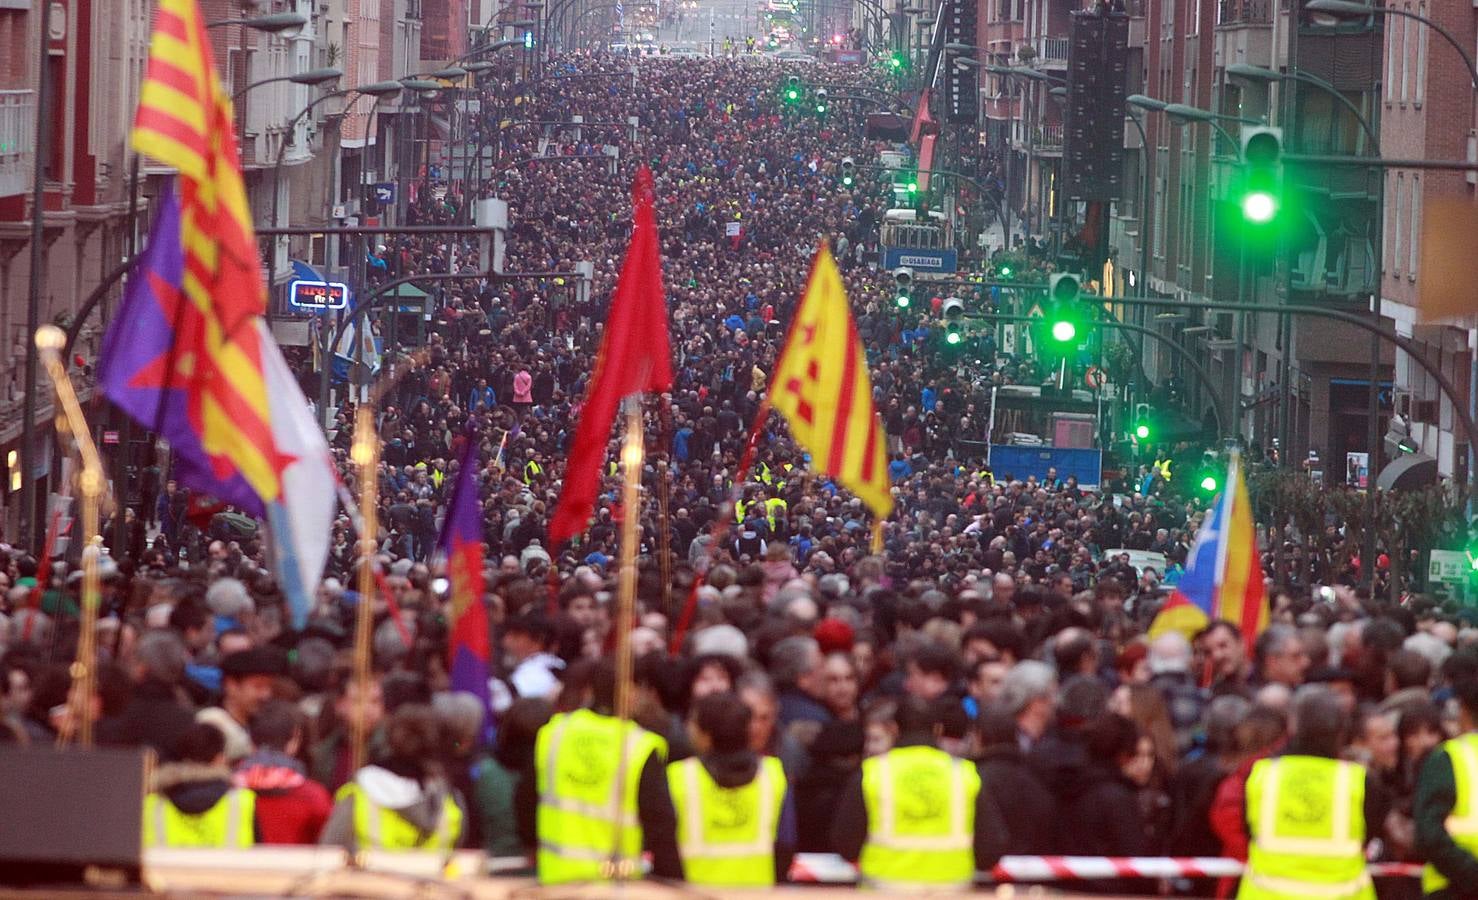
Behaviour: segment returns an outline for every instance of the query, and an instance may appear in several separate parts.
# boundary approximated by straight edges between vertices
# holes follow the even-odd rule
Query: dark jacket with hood
[[[1077,855],[1108,856],[1154,856],[1159,848],[1150,846],[1137,795],[1137,788],[1115,767],[1096,760],[1064,773],[1058,793],[1057,846],[1059,850]],[[1147,894],[1155,892],[1150,882],[1121,879],[1091,883],[1083,889],[1095,892],[1122,894]]]
[[[154,679],[147,679],[134,685],[127,703],[117,715],[103,719],[98,726],[98,742],[103,745],[122,746],[149,746],[162,758],[167,759],[172,756],[171,750],[178,738],[195,723],[194,713],[182,700],[173,686]]]
[[[173,762],[159,766],[154,773],[151,792],[161,795],[181,813],[193,816],[201,815],[216,806],[233,787],[231,771],[224,767],[192,762]],[[254,842],[261,839],[261,829],[258,819],[254,824]]]
[[[235,786],[252,790],[256,795],[256,816],[262,844],[313,844],[317,842],[333,806],[331,798],[323,786],[307,778],[302,764],[296,759],[276,750],[262,749],[238,762],[233,778]]]
[[[761,755],[746,749],[728,753],[709,753],[699,756],[699,761],[707,773],[720,787],[732,789],[748,785],[758,776]],[[797,843],[796,812],[793,789],[788,784],[782,805],[775,844],[776,883],[782,883],[786,880]]]
[[[429,835],[437,830],[445,810],[445,801],[449,796],[464,811],[464,824],[466,805],[443,780],[434,778],[419,778],[414,774],[416,767],[397,765],[392,762],[385,765],[367,765],[356,772],[352,781],[377,807],[394,811],[424,835]],[[321,845],[341,846],[353,852],[359,850],[354,825],[354,797],[346,796],[335,801],[319,841]],[[460,832],[452,845],[461,847]]]

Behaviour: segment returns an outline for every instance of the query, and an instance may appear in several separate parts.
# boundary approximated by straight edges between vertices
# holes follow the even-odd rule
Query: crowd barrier
[[[1005,856],[989,873],[980,873],[979,880],[994,882],[1047,882],[1134,878],[1202,878],[1235,877],[1242,873],[1245,864],[1235,859],[1214,857],[1117,857],[1095,856]],[[801,853],[796,855],[790,871],[791,882],[810,884],[838,884],[855,883],[858,878],[856,867],[836,854],[816,853]],[[1378,877],[1420,877],[1422,868],[1419,864],[1399,863],[1377,863],[1369,866],[1370,875]]]

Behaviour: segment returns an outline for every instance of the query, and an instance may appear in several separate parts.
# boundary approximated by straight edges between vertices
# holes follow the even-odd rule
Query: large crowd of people
[[[1437,862],[1456,884],[1478,885],[1478,860],[1448,839],[1433,816],[1463,768],[1446,764],[1446,789],[1431,786],[1434,748],[1472,726],[1478,710],[1478,633],[1463,616],[1418,597],[1396,606],[1348,583],[1316,595],[1312,583],[1272,584],[1273,626],[1251,642],[1229,621],[1191,635],[1146,633],[1189,553],[1206,502],[1178,497],[1151,473],[1089,490],[1072,479],[992,471],[983,458],[993,385],[1041,382],[1037,364],[983,342],[963,356],[944,347],[927,296],[901,310],[878,263],[879,219],[893,203],[891,185],[868,177],[844,187],[839,160],[873,161],[886,145],[863,136],[863,106],[837,102],[822,116],[786,104],[780,87],[792,73],[810,87],[872,78],[853,68],[722,59],[624,58],[574,53],[532,79],[485,72],[483,110],[458,138],[495,148],[486,177],[419,192],[409,212],[419,224],[458,221],[472,200],[496,196],[510,204],[506,270],[509,278],[477,272],[475,246],[417,235],[370,248],[370,279],[462,270],[467,278],[426,285],[437,306],[420,364],[398,375],[380,410],[380,552],[370,696],[349,679],[360,523],[347,508],[335,523],[331,557],[306,630],[292,631],[254,529],[211,509],[200,515],[160,468],[104,569],[98,694],[91,710],[100,744],[151,746],[161,757],[152,799],[188,817],[250,795],[251,841],[359,846],[371,839],[533,858],[543,842],[537,751],[545,726],[611,703],[610,635],[621,523],[640,519],[635,717],[674,765],[694,758],[722,788],[781,774],[773,874],[784,879],[793,852],[835,852],[867,863],[875,760],[915,747],[974,761],[972,870],[1005,854],[1241,856],[1255,836],[1243,807],[1265,787],[1256,762],[1286,752],[1359,762],[1368,774],[1362,819],[1372,858]],[[654,172],[676,384],[646,403],[649,453],[642,509],[622,509],[616,467],[606,472],[590,529],[570,546],[549,547],[547,529],[629,229],[631,179],[638,164]],[[888,442],[896,508],[873,555],[869,512],[837,484],[811,472],[777,416],[763,423],[754,467],[737,487],[738,463],[818,242],[833,246],[865,346]],[[67,665],[77,640],[79,572],[15,545],[0,560],[0,740],[47,747],[77,732]],[[475,697],[448,689],[448,591],[435,545],[462,458],[477,465],[495,666],[491,720]],[[640,823],[654,875],[694,874],[678,828],[696,786],[638,765]],[[354,405],[338,408],[330,439],[350,496],[362,488],[348,460]],[[1117,548],[1164,553],[1167,571],[1136,568]],[[350,736],[362,718],[369,762],[355,771]],[[595,264],[588,295],[575,290],[579,262]],[[1176,891],[1210,894],[1217,884],[1178,879]],[[617,126],[539,127],[576,116]],[[366,803],[394,815],[375,825],[359,813]],[[732,521],[719,522],[731,494],[741,498]],[[1154,889],[1124,880],[1111,890]],[[1411,893],[1412,880],[1380,888]]]

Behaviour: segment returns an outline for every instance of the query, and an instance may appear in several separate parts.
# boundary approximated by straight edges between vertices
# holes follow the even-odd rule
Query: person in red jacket
[[[250,722],[249,731],[256,750],[238,763],[233,778],[235,785],[255,792],[261,844],[316,844],[332,808],[332,802],[326,788],[307,777],[304,765],[297,758],[304,731],[304,716],[295,704],[276,699],[267,703]]]

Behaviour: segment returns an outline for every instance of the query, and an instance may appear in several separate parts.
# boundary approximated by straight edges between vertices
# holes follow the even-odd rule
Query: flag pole
[[[92,700],[96,692],[96,674],[97,662],[96,627],[100,594],[99,560],[100,550],[100,509],[106,486],[103,466],[76,394],[59,354],[66,341],[66,334],[57,326],[46,325],[37,330],[34,341],[40,359],[53,383],[64,414],[56,417],[57,430],[64,437],[69,430],[81,459],[78,486],[82,496],[80,538],[83,542],[81,557],[83,572],[78,647],[71,671],[72,683],[69,700],[73,729],[59,731],[56,745],[65,747],[74,733],[81,748],[91,748],[93,741]]]
[[[635,394],[624,398],[626,429],[621,456],[623,475],[621,544],[619,551],[618,596],[614,620],[616,681],[613,713],[623,724],[631,720],[635,699],[634,664],[630,639],[634,621],[637,580],[637,557],[640,516],[640,483],[645,454],[641,394]],[[636,874],[636,860],[622,857],[622,832],[625,826],[625,803],[629,742],[623,740],[620,760],[616,770],[617,784],[612,796],[615,839],[609,864],[609,876],[618,882],[628,880]]]
[[[356,411],[355,434],[351,448],[351,457],[359,471],[360,515],[363,525],[359,538],[358,604],[356,610],[352,677],[356,694],[351,730],[351,773],[356,772],[364,765],[367,739],[366,727],[371,678],[371,636],[375,587],[374,559],[378,529],[378,473],[379,444],[372,404],[360,404]]]

